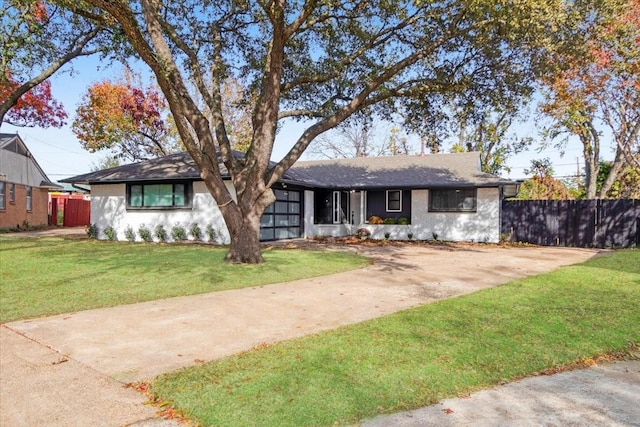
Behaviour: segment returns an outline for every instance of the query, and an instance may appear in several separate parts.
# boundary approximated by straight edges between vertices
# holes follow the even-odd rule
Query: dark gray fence
[[[610,248],[640,247],[640,199],[624,200],[579,200],[503,201],[501,232],[514,242],[524,242],[548,246],[564,246]]]

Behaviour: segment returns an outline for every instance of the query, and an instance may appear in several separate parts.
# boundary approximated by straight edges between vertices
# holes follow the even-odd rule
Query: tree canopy
[[[84,148],[92,152],[108,150],[118,158],[130,161],[138,161],[163,156],[180,150],[180,145],[170,132],[170,126],[167,120],[166,104],[162,95],[153,87],[142,88],[125,81],[114,82],[102,81],[90,86],[77,109],[72,129]]]
[[[640,2],[636,0],[602,0],[598,2],[583,1],[575,2],[573,12],[575,25],[565,28],[560,34],[565,46],[551,55],[556,66],[542,81],[547,98],[540,110],[553,120],[547,131],[552,138],[569,135],[577,136],[582,144],[585,162],[586,198],[607,197],[614,183],[620,180],[629,168],[640,168]],[[597,184],[601,173],[602,138],[607,138],[609,133],[615,145],[615,157],[601,186]],[[565,143],[565,139],[560,141],[561,146]]]
[[[74,4],[68,5],[72,9],[41,0],[5,0],[0,6],[0,108],[0,125],[5,122],[20,126],[38,126],[43,127],[64,125],[66,114],[61,104],[52,97],[50,83],[46,80],[76,58],[102,52],[112,51],[122,45],[117,42],[117,32],[103,13],[87,7],[80,8]]]
[[[150,67],[168,103],[184,145],[200,169],[203,180],[220,207],[231,236],[229,260],[239,262],[261,262],[258,238],[260,214],[275,200],[271,188],[297,160],[313,140],[357,113],[388,115],[400,111],[430,123],[443,103],[453,103],[469,112],[486,105],[497,105],[515,93],[528,92],[541,66],[541,52],[565,17],[563,1],[446,0],[441,2],[389,1],[286,1],[140,0],[85,0],[87,4],[111,15],[138,56]],[[251,142],[243,158],[234,155],[224,112],[223,82],[230,77],[238,81],[247,89],[243,95],[251,113]],[[288,119],[305,120],[308,125],[285,156],[272,167],[270,160],[280,123]],[[218,160],[222,160],[231,177],[235,192],[225,187]],[[62,4],[84,5],[70,0],[57,0]]]

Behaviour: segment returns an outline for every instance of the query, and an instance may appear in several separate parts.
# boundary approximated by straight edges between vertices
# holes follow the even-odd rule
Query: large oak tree
[[[220,1],[216,0],[85,0],[89,4],[109,13],[123,30],[131,46],[153,72],[173,114],[182,142],[200,169],[202,179],[220,207],[232,240],[227,261],[253,263],[262,262],[259,241],[260,216],[275,199],[271,188],[298,159],[313,140],[357,113],[390,113],[402,108],[422,108],[424,121],[431,120],[430,114],[448,94],[462,94],[468,104],[479,104],[501,98],[515,86],[528,84],[535,76],[541,46],[557,28],[550,20],[563,17],[561,1],[455,0],[433,1],[257,0]],[[231,76],[247,88],[246,98],[251,107],[252,141],[244,157],[233,156],[224,113],[223,82]],[[308,125],[285,156],[273,165],[270,161],[280,123],[293,119],[304,119]],[[227,190],[218,161],[227,166],[235,192]]]

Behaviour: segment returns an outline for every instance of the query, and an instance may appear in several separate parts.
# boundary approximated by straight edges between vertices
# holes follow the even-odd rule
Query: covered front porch
[[[356,234],[358,229],[365,228],[369,230],[371,239],[410,240],[433,240],[495,242],[499,241],[500,191],[499,187],[485,188],[467,187],[463,188],[411,189],[328,190],[322,189],[304,190],[304,237],[342,237]]]

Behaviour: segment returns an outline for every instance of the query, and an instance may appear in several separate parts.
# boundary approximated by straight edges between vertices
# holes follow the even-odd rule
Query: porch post
[[[360,199],[360,221],[358,225],[362,224],[366,221],[365,220],[366,194],[367,194],[366,190],[361,190]]]

